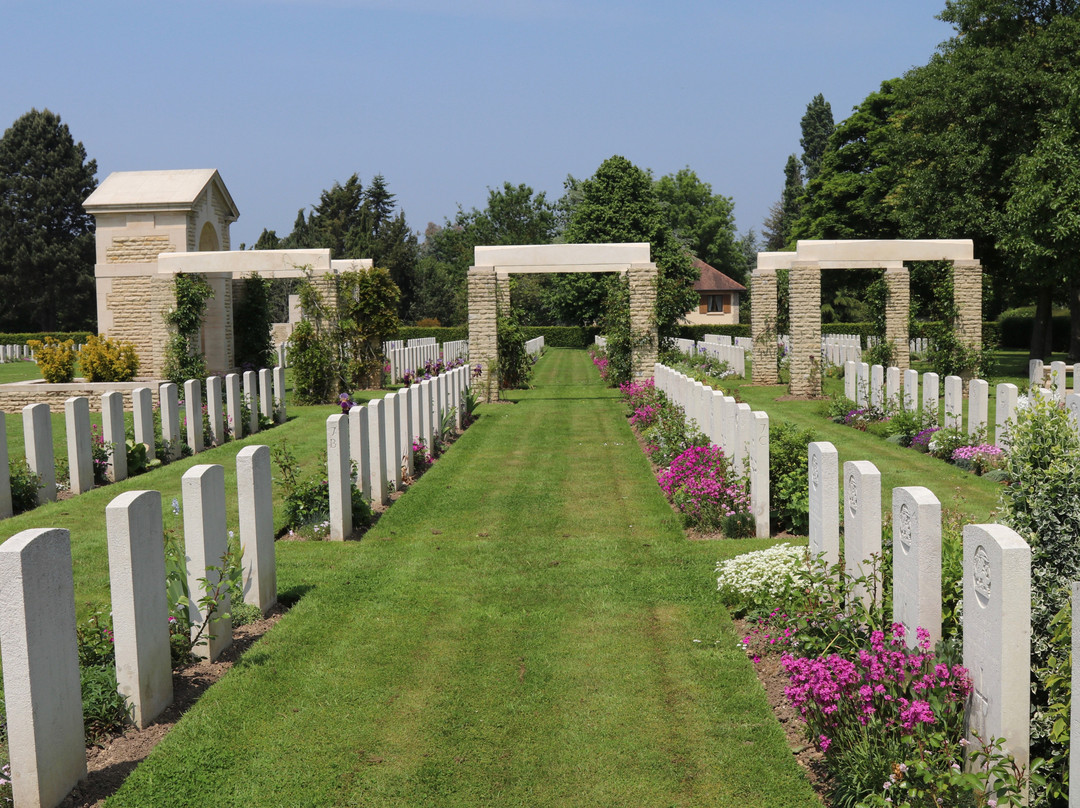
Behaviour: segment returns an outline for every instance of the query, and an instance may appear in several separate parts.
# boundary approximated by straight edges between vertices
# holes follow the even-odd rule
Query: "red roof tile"
[[[697,258],[693,258],[692,263],[700,272],[699,280],[693,284],[696,291],[707,293],[715,292],[746,291],[746,287],[738,283],[728,276]]]

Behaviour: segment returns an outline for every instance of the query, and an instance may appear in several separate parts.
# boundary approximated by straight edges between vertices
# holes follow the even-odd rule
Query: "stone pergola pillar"
[[[792,348],[790,364],[790,394],[796,396],[820,396],[822,388],[821,345],[821,273],[819,262],[794,262],[790,271],[790,317]],[[758,304],[754,301],[753,308]]]
[[[956,327],[960,341],[969,348],[978,349],[982,347],[982,277],[981,262],[977,260],[953,260],[953,271],[954,304],[957,310]]]
[[[468,272],[468,320],[469,362],[471,366],[481,365],[482,373],[473,383],[472,387],[477,392],[479,401],[490,403],[498,398],[498,380],[492,369],[497,357],[497,279],[494,267],[482,267],[472,266]]]
[[[756,268],[752,274],[751,283],[751,324],[753,351],[752,379],[755,384],[779,384],[777,364],[777,275],[774,269]]]
[[[894,365],[903,371],[910,367],[909,324],[910,294],[910,271],[905,266],[885,268],[884,275],[887,291],[886,307],[885,340],[894,346]]]
[[[510,278],[508,273],[496,273],[496,280],[497,308],[497,317],[506,317],[510,316],[511,310]]]
[[[658,359],[658,333],[655,314],[656,288],[658,279],[658,269],[654,263],[632,264],[627,272],[630,304],[630,327],[634,340],[632,362],[632,371],[635,379],[651,378],[654,373],[654,367]],[[648,340],[644,339],[647,334]]]

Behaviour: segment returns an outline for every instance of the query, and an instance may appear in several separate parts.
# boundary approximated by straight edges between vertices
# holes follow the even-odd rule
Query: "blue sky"
[[[233,246],[254,241],[265,226],[287,235],[299,209],[316,203],[321,190],[358,172],[363,183],[382,173],[415,231],[453,215],[458,207],[484,207],[488,187],[524,183],[557,199],[567,174],[588,178],[605,158],[618,153],[660,176],[688,165],[717,192],[733,198],[739,230],[757,229],[781,191],[785,158],[799,149],[799,121],[813,95],[823,93],[838,121],[884,80],[926,62],[952,29],[936,19],[944,0],[777,0],[640,2],[636,0],[220,0],[213,2],[55,2],[0,0],[0,130],[34,106],[58,112],[97,163],[99,182],[112,171],[181,168],[218,168],[242,215],[232,229]]]

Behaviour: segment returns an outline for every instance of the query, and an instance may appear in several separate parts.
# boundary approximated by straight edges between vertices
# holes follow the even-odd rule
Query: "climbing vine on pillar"
[[[207,302],[213,295],[213,291],[203,275],[178,273],[174,279],[175,307],[164,314],[164,321],[172,332],[166,345],[163,373],[172,382],[181,385],[188,379],[203,379],[207,374],[205,356],[199,348],[197,339],[206,309]]]

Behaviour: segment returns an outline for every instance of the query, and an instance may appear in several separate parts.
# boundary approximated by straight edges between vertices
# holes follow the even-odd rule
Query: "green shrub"
[[[1016,531],[1031,547],[1032,632],[1031,637],[1033,675],[1031,755],[1048,759],[1047,777],[1053,782],[1064,783],[1068,753],[1067,720],[1064,728],[1056,729],[1052,705],[1069,703],[1071,696],[1069,685],[1069,630],[1061,624],[1068,621],[1071,582],[1080,579],[1080,473],[1080,440],[1066,410],[1051,402],[1035,397],[1028,406],[1019,410],[1010,438],[1010,448],[1005,467],[1010,484],[1002,490],[1002,521]]]
[[[725,336],[750,338],[751,334],[751,326],[744,324],[724,324],[702,325],[677,325],[671,336],[698,341],[703,341],[706,334],[716,334]]]
[[[316,333],[315,329],[309,321],[303,319],[295,328],[291,336],[289,360],[293,369],[294,391],[297,404],[317,404],[330,402],[334,392],[331,351],[325,340]]]
[[[499,318],[497,327],[498,363],[499,384],[502,389],[512,389],[527,388],[532,372],[532,361],[526,350],[526,339],[514,318]]]
[[[117,340],[111,340],[103,336],[90,336],[78,356],[83,376],[90,382],[128,382],[136,377],[140,363],[134,345]]]
[[[272,366],[273,356],[272,323],[270,307],[270,293],[271,281],[253,272],[250,276],[243,279],[241,293],[235,301],[233,306],[234,316],[235,362],[239,366],[256,370]]]
[[[181,387],[188,379],[204,379],[207,374],[205,358],[197,346],[195,340],[201,327],[207,302],[213,295],[213,290],[202,275],[178,273],[175,277],[173,286],[175,306],[164,314],[164,320],[172,332],[166,346],[163,373],[172,382]]]
[[[73,381],[77,353],[72,340],[67,340],[62,343],[44,343],[38,340],[32,340],[28,343],[35,356],[37,364],[44,380],[49,383],[69,383]]]
[[[804,535],[808,532],[809,521],[808,504],[808,444],[817,438],[808,430],[801,430],[791,424],[770,421],[769,450],[770,503],[772,525],[775,530]]]
[[[31,510],[38,506],[38,492],[42,484],[41,477],[31,470],[25,459],[21,458],[16,458],[9,461],[9,476],[13,513],[17,514]]]

